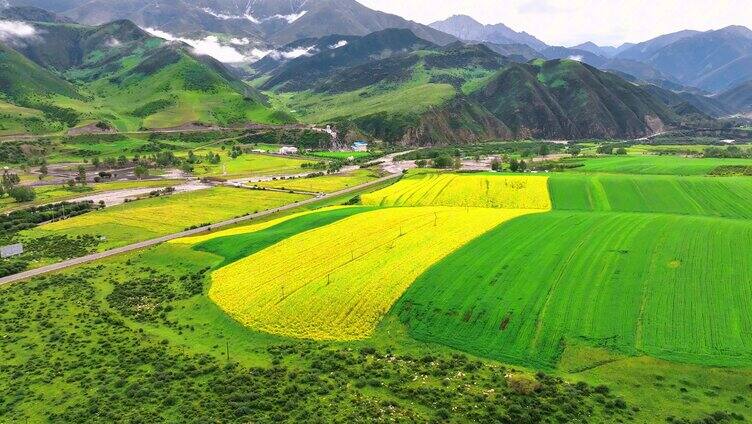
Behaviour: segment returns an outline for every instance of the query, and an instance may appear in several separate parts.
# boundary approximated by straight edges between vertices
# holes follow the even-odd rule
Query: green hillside
[[[578,139],[591,137],[596,138],[639,137],[657,132],[678,121],[677,115],[653,95],[613,74],[601,71],[577,61],[569,60],[558,60],[546,61],[538,60],[527,64],[513,64],[500,71],[494,78],[471,94],[471,98],[485,107],[510,127],[518,137]]]
[[[121,131],[143,128],[166,128],[194,122],[223,125],[230,125],[248,122],[289,122],[289,117],[270,108],[266,97],[240,80],[221,64],[212,58],[193,54],[189,46],[152,37],[129,21],[118,21],[93,27],[62,23],[32,23],[39,31],[41,41],[25,43],[20,51],[25,57],[15,53],[11,62],[2,83],[8,86],[8,101],[21,106],[39,108],[22,99],[43,96],[54,96],[54,106],[72,111],[76,118],[65,123],[67,127],[105,122]],[[45,132],[26,128],[23,132]],[[65,80],[77,84],[79,96],[73,85]],[[60,131],[63,127],[48,128]]]
[[[589,138],[637,138],[664,130],[674,125],[713,120],[692,107],[672,109],[662,98],[613,74],[601,71],[573,60],[533,61],[527,64],[513,63],[483,45],[464,45],[457,43],[445,47],[425,46],[415,51],[364,62],[364,58],[323,53],[307,58],[293,60],[260,80],[263,88],[276,91],[280,104],[300,119],[307,122],[330,122],[349,129],[354,128],[368,136],[392,142],[423,144],[446,144],[501,139],[528,138],[578,139]],[[299,71],[308,65],[313,66],[313,71],[306,73]]]
[[[75,125],[78,121],[78,114],[74,111],[60,106],[57,99],[65,98],[70,101],[80,98],[76,87],[34,63],[13,49],[0,43],[0,115],[2,119],[0,123],[0,134],[27,133],[41,133],[58,131],[66,127]]]

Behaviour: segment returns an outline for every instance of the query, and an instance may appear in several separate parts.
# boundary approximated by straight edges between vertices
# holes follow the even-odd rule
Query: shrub
[[[10,189],[8,193],[16,202],[28,202],[32,201],[36,198],[36,194],[32,187],[28,187],[22,186],[18,186]]]

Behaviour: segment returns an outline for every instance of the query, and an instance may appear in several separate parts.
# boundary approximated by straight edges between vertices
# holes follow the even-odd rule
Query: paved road
[[[360,190],[401,176],[401,174],[394,174],[356,186],[328,194],[321,197],[316,197],[295,203],[218,223],[196,229],[180,232],[98,253],[64,261],[39,268],[0,278],[0,286],[42,275],[113,256],[157,245],[173,239],[196,235],[207,231],[267,216],[283,211],[314,203]]]

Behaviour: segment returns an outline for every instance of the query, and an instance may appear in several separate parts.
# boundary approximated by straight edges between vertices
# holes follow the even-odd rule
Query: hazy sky
[[[624,42],[640,42],[659,35],[684,29],[710,30],[734,24],[752,28],[752,2],[748,0],[593,0],[382,0],[358,0],[370,8],[396,14],[415,21],[426,24],[457,14],[466,14],[485,24],[503,23],[517,31],[527,31],[548,44],[570,46],[586,41],[593,41],[602,45],[618,45]]]

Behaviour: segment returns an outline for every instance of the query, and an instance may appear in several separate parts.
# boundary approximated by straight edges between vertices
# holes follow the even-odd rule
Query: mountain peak
[[[454,15],[444,20],[435,22],[428,26],[466,41],[487,42],[498,44],[514,44],[518,43],[525,44],[537,50],[541,50],[547,45],[533,36],[525,32],[517,32],[502,23],[491,25],[484,25],[468,15]]]

